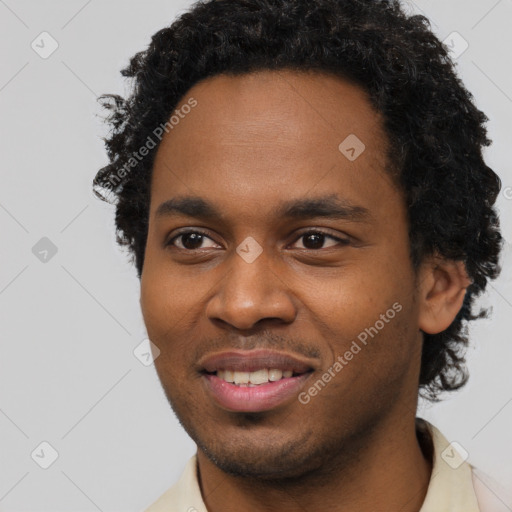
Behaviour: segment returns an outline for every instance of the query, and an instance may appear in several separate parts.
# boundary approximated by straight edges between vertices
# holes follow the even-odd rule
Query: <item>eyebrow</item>
[[[319,217],[354,221],[361,222],[368,221],[371,215],[369,210],[361,206],[353,205],[347,201],[340,198],[335,194],[331,195],[302,199],[284,201],[275,209],[270,212],[278,218],[289,219],[303,219]],[[212,203],[198,196],[183,196],[170,199],[160,204],[157,209],[155,214],[157,218],[180,215],[213,221],[222,221],[224,217],[219,209]]]

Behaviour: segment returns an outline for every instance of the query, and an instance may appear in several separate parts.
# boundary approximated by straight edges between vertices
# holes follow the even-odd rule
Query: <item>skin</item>
[[[257,72],[240,76],[217,75],[197,84],[187,92],[177,109],[193,96],[198,104],[163,138],[156,156],[152,177],[149,228],[141,286],[141,306],[148,335],[161,351],[155,363],[162,386],[179,420],[198,447],[198,473],[203,498],[209,512],[330,510],[347,512],[384,510],[419,511],[424,500],[431,473],[431,461],[423,453],[414,431],[423,332],[441,332],[452,322],[461,306],[468,282],[462,264],[431,256],[416,271],[410,262],[407,214],[404,197],[386,169],[387,139],[381,119],[360,87],[328,74],[286,70]],[[396,302],[403,307],[322,390],[305,405],[295,398],[272,410],[256,413],[233,413],[218,406],[209,395],[197,367],[197,360],[209,353],[237,349],[269,348],[309,357],[316,368],[301,391],[309,389],[366,328],[374,325]],[[285,220],[274,213],[283,201],[332,195],[368,211],[364,218],[311,217]],[[198,196],[214,204],[223,214],[219,221],[180,215],[156,217],[157,206],[173,197]],[[355,134],[367,146],[357,159],[350,162],[337,147],[350,134]],[[249,235],[262,247],[262,253],[250,264],[235,251]],[[174,245],[164,245],[185,228],[205,231],[204,238],[175,238]],[[311,229],[324,231],[326,237],[303,236]],[[332,236],[348,241],[339,244]]]

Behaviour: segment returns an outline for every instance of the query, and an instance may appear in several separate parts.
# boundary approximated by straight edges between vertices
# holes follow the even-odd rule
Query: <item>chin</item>
[[[325,454],[323,448],[316,452],[314,448],[307,453],[303,440],[295,440],[279,447],[275,443],[265,446],[235,446],[230,443],[230,449],[226,450],[224,442],[216,442],[207,446],[196,441],[198,447],[212,463],[225,473],[234,476],[264,480],[275,480],[296,479],[315,471],[325,463]]]

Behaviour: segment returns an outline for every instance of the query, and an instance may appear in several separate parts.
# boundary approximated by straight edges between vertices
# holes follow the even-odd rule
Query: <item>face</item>
[[[149,227],[141,285],[141,306],[149,338],[161,351],[154,363],[164,390],[178,418],[201,452],[225,472],[267,478],[304,475],[353,450],[379,427],[415,409],[421,345],[414,273],[409,256],[408,226],[404,198],[386,170],[386,138],[382,122],[361,88],[339,78],[318,73],[263,71],[236,77],[219,75],[194,85],[176,108],[182,115],[162,140],[156,156],[152,177]],[[298,360],[291,377],[249,388],[228,383],[214,372],[235,363],[241,372],[274,364],[286,371],[293,365],[286,355]],[[232,351],[250,357],[219,360],[211,358]],[[269,350],[277,358],[274,363],[252,357]],[[181,108],[193,98],[197,103],[192,109]]]

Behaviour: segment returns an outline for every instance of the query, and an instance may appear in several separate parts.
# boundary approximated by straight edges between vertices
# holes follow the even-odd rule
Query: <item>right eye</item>
[[[171,238],[164,246],[172,246],[177,248],[181,250],[189,251],[198,250],[203,242],[208,239],[215,243],[205,232],[196,230],[188,230],[180,233]],[[180,245],[176,245],[175,242],[177,240],[181,240]],[[205,248],[211,248],[210,246]]]

